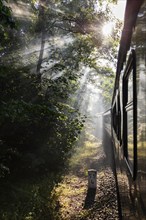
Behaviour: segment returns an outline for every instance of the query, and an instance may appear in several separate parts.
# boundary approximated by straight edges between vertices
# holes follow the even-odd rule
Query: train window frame
[[[121,144],[121,112],[120,99],[120,91],[118,91],[117,100],[117,110],[118,114],[117,112],[118,116],[118,121],[117,119],[118,123],[118,127],[117,134],[118,140]]]
[[[120,115],[120,104],[119,89],[118,91],[117,89],[116,94],[113,104],[112,110],[113,118],[113,123],[112,121],[114,131],[116,135],[117,140],[120,141],[120,135],[119,133],[120,131],[121,117],[119,117]]]
[[[134,49],[132,49],[130,54],[123,77],[123,121],[123,134],[124,146],[123,144],[124,150],[124,157],[129,170],[132,176],[133,180],[137,179],[136,178],[137,172],[137,98],[136,79],[136,54]],[[128,113],[131,111],[133,115],[132,121],[133,129],[133,152],[133,163],[130,161],[128,153]],[[132,88],[133,91],[132,98],[129,102],[128,85],[129,79],[132,76],[133,85]]]

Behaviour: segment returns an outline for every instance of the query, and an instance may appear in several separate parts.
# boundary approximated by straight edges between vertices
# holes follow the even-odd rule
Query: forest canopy
[[[10,198],[7,208],[2,202],[0,213],[0,219],[16,219],[15,216],[21,216],[21,219],[37,219],[44,214],[48,213],[46,218],[54,220],[55,210],[51,205],[51,191],[56,181],[60,178],[60,174],[63,170],[71,153],[76,140],[77,140],[86,120],[86,116],[81,114],[79,110],[78,101],[75,95],[80,86],[80,82],[85,72],[85,68],[89,68],[95,76],[102,76],[100,87],[104,92],[105,107],[109,105],[111,98],[112,86],[114,82],[114,70],[117,54],[117,49],[120,33],[121,22],[116,19],[110,10],[109,3],[117,3],[113,0],[102,1],[88,0],[58,0],[22,1],[12,0],[8,1],[0,0],[0,93],[1,95],[0,102],[0,188],[1,198],[0,202]],[[104,24],[114,21],[114,26],[109,36],[104,36],[102,31]],[[48,198],[43,190],[48,184],[46,177],[49,179],[49,202],[50,206],[47,205]],[[29,206],[26,206],[26,201],[30,201]],[[24,197],[23,188],[26,192]],[[3,193],[7,190],[7,194]],[[12,218],[11,213],[14,214]]]

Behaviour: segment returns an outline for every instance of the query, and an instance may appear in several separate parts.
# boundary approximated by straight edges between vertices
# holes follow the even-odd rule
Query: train
[[[112,100],[111,108],[103,114],[105,124],[109,130],[109,124],[110,124],[112,140],[113,142],[115,159],[116,169],[117,186],[119,206],[120,219],[127,220],[146,220],[146,0],[127,0],[125,11],[124,23],[119,46],[117,65],[115,82]]]

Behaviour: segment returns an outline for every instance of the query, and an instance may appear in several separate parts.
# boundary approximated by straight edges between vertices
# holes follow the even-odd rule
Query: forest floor
[[[55,186],[54,192],[58,197],[58,204],[60,212],[61,219],[66,220],[105,220],[103,219],[112,220],[118,220],[119,218],[116,186],[116,182],[114,160],[113,154],[112,143],[109,134],[103,129],[102,122],[102,117],[96,113],[102,110],[102,102],[101,97],[95,83],[91,85],[87,78],[85,79],[82,88],[79,92],[80,96],[78,98],[80,105],[80,109],[87,117],[84,129],[80,135],[80,137],[76,145],[76,147],[69,161],[68,171],[64,177],[61,183],[60,182],[56,188]],[[97,186],[96,190],[92,189],[88,189],[88,169],[97,169]]]
[[[79,142],[73,155],[70,160],[67,174],[64,177],[62,182],[54,189],[58,196],[59,200],[59,204],[61,216],[61,219],[66,220],[76,219],[79,220],[104,220],[102,219],[114,220],[119,219],[118,214],[118,207],[117,200],[116,185],[114,173],[112,155],[110,143],[110,140],[107,141],[108,137],[105,133],[106,142],[109,145],[104,146],[105,142],[97,138],[91,133],[91,128],[87,122],[85,129],[82,134]],[[97,186],[96,190],[92,189],[88,189],[88,169],[92,168],[97,170]],[[110,149],[105,150],[105,147]],[[107,155],[108,151],[110,154]]]
[[[101,96],[98,90],[97,85],[98,83],[93,84],[89,79],[91,75],[88,69],[88,72],[81,83],[77,96],[77,100],[81,113],[87,117],[85,124],[84,130],[81,132],[80,137],[69,161],[67,172],[62,181],[55,187],[52,194],[57,195],[58,201],[58,208],[60,215],[60,219],[67,220],[118,220],[118,207],[115,174],[113,159],[112,144],[110,138],[102,126],[102,118],[96,113],[103,112]],[[6,63],[8,59],[11,64],[17,59],[19,54],[19,61],[18,66],[26,66],[36,64],[40,51],[40,37],[36,41],[35,47],[29,45],[29,49],[25,48],[18,51],[14,51],[14,54],[10,54],[12,60],[9,60],[9,56],[5,57],[4,61]],[[96,190],[88,190],[88,169],[92,169],[92,168],[97,170],[97,185]],[[48,50],[50,49],[47,42],[43,58],[46,58]],[[42,67],[46,64],[42,62]],[[44,72],[46,67],[42,68]]]

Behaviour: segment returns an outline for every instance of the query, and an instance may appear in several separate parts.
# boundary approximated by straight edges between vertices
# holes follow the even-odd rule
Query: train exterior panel
[[[112,121],[112,135],[115,148],[115,152],[117,175],[119,194],[121,213],[121,218],[125,220],[146,220],[146,0],[136,0],[130,1],[128,0],[126,8],[124,26],[120,44],[117,69],[116,79],[111,111]]]

